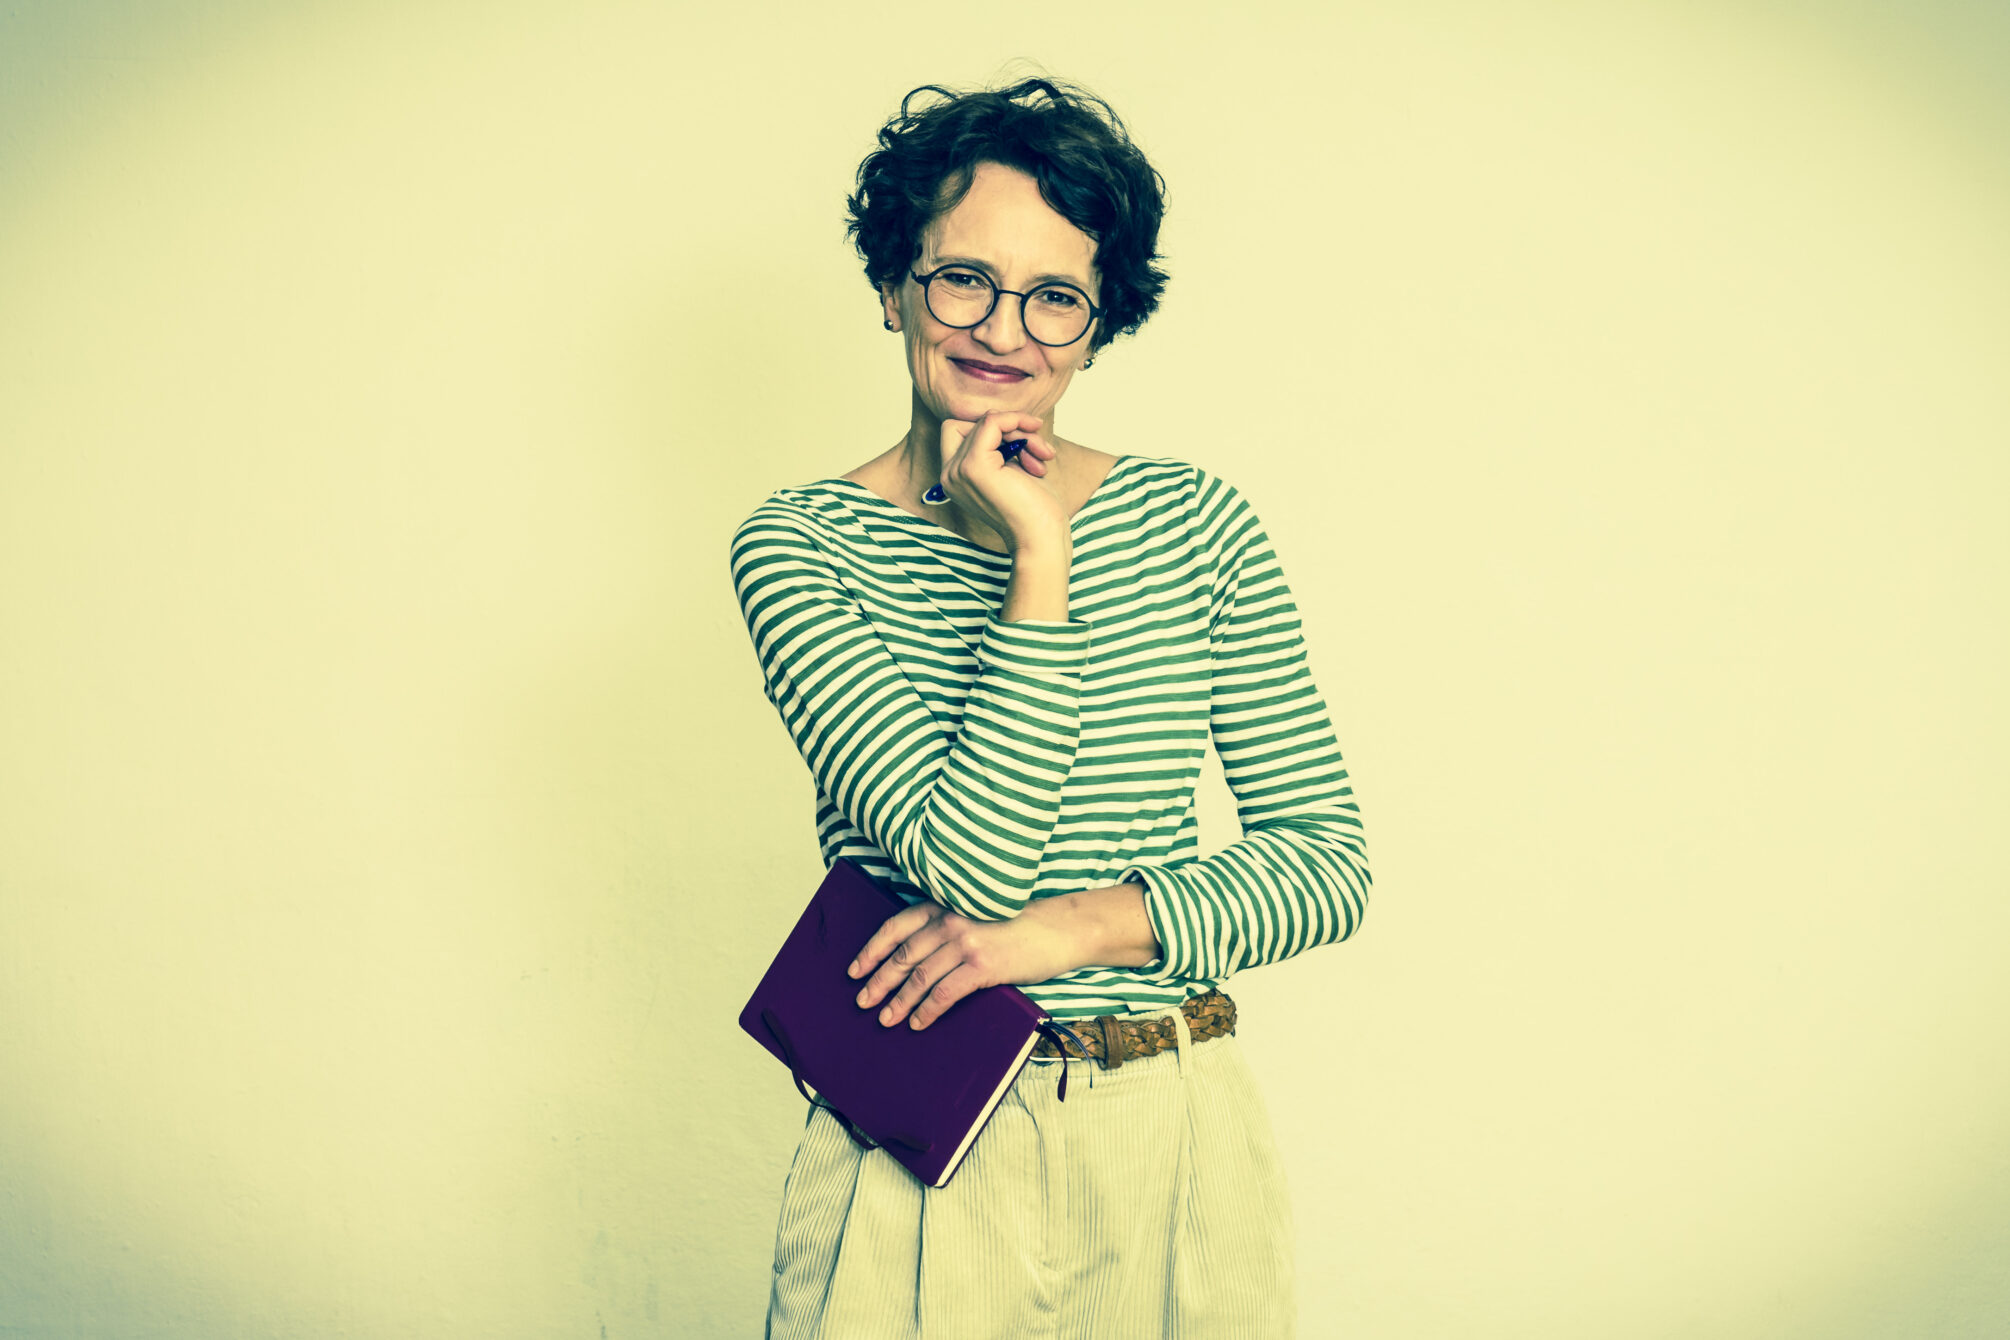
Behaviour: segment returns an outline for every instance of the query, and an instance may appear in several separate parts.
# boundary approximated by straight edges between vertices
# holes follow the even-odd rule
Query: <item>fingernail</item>
[[[884,1025],[890,1025],[892,1021],[892,1009],[889,1007],[882,1010],[879,1016],[880,1022]]]
[[[847,968],[847,975],[855,979],[859,974],[859,970],[860,966],[858,961],[854,960]]]
[[[869,990],[862,990],[856,998],[857,1004],[862,1008],[868,1004]]]
[[[918,1016],[911,1016],[909,1020],[909,1024],[911,1028],[918,1030],[923,1026],[922,1022]]]

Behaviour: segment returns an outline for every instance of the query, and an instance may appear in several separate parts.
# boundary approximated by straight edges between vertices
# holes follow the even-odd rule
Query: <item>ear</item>
[[[902,319],[896,295],[898,291],[898,285],[888,284],[881,287],[883,318],[895,332],[901,331]]]

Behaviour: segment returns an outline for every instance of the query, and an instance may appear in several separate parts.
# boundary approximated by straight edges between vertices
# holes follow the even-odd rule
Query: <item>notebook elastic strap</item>
[[[1038,1030],[1047,1035],[1063,1056],[1063,1066],[1057,1092],[1057,1100],[1065,1102],[1070,1056],[1064,1044],[1054,1034],[1055,1030],[1064,1033],[1074,1041],[1086,1058],[1090,1052],[1078,1035],[1065,1025],[1049,1017],[1041,1019],[1037,1025]],[[1093,1090],[1095,1074],[1091,1066],[1091,1086]]]

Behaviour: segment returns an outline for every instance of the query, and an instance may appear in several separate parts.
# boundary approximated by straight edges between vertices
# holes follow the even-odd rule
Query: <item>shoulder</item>
[[[1180,531],[1179,542],[1193,554],[1199,571],[1208,574],[1218,593],[1245,575],[1275,562],[1274,551],[1256,508],[1238,486],[1216,471],[1188,462],[1170,458],[1136,458],[1134,483],[1141,493],[1140,525],[1167,535]]]
[[[790,531],[812,536],[833,526],[842,512],[842,504],[827,481],[776,489],[752,509],[734,528],[732,546],[737,549],[745,538],[751,535]]]
[[[1146,481],[1157,487],[1174,489],[1183,495],[1196,498],[1215,498],[1239,496],[1233,485],[1219,473],[1192,462],[1173,457],[1132,454],[1114,459],[1128,462],[1126,468],[1135,480]]]
[[[1151,510],[1155,513],[1172,503],[1190,503],[1200,495],[1205,472],[1190,462],[1171,457],[1129,454],[1115,459],[1111,472],[1122,469],[1122,488],[1124,492],[1148,498],[1152,502]]]
[[[755,506],[733,529],[728,546],[728,563],[737,584],[770,584],[793,573],[802,576],[806,567],[819,570],[838,566],[832,556],[841,527],[840,503],[829,488],[815,484],[777,489]]]
[[[1196,537],[1211,544],[1220,539],[1224,531],[1241,531],[1254,521],[1254,511],[1245,495],[1224,476],[1194,463],[1169,457],[1129,456],[1128,487],[1144,501],[1146,514],[1167,525],[1179,524],[1196,533]]]

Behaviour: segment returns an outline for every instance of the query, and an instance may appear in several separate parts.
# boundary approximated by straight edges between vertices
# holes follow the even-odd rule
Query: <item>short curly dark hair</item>
[[[923,85],[903,98],[900,110],[878,133],[879,146],[858,167],[856,193],[848,197],[847,237],[853,240],[875,289],[901,281],[920,256],[922,234],[931,220],[963,199],[979,163],[992,162],[1019,169],[1035,179],[1046,202],[1096,242],[1095,263],[1101,275],[1103,317],[1089,344],[1092,352],[1139,328],[1156,309],[1167,281],[1156,247],[1164,206],[1164,180],[1145,158],[1110,105],[1075,84],[1030,77],[1008,87],[959,93],[938,85]],[[910,109],[923,94],[941,99]]]

